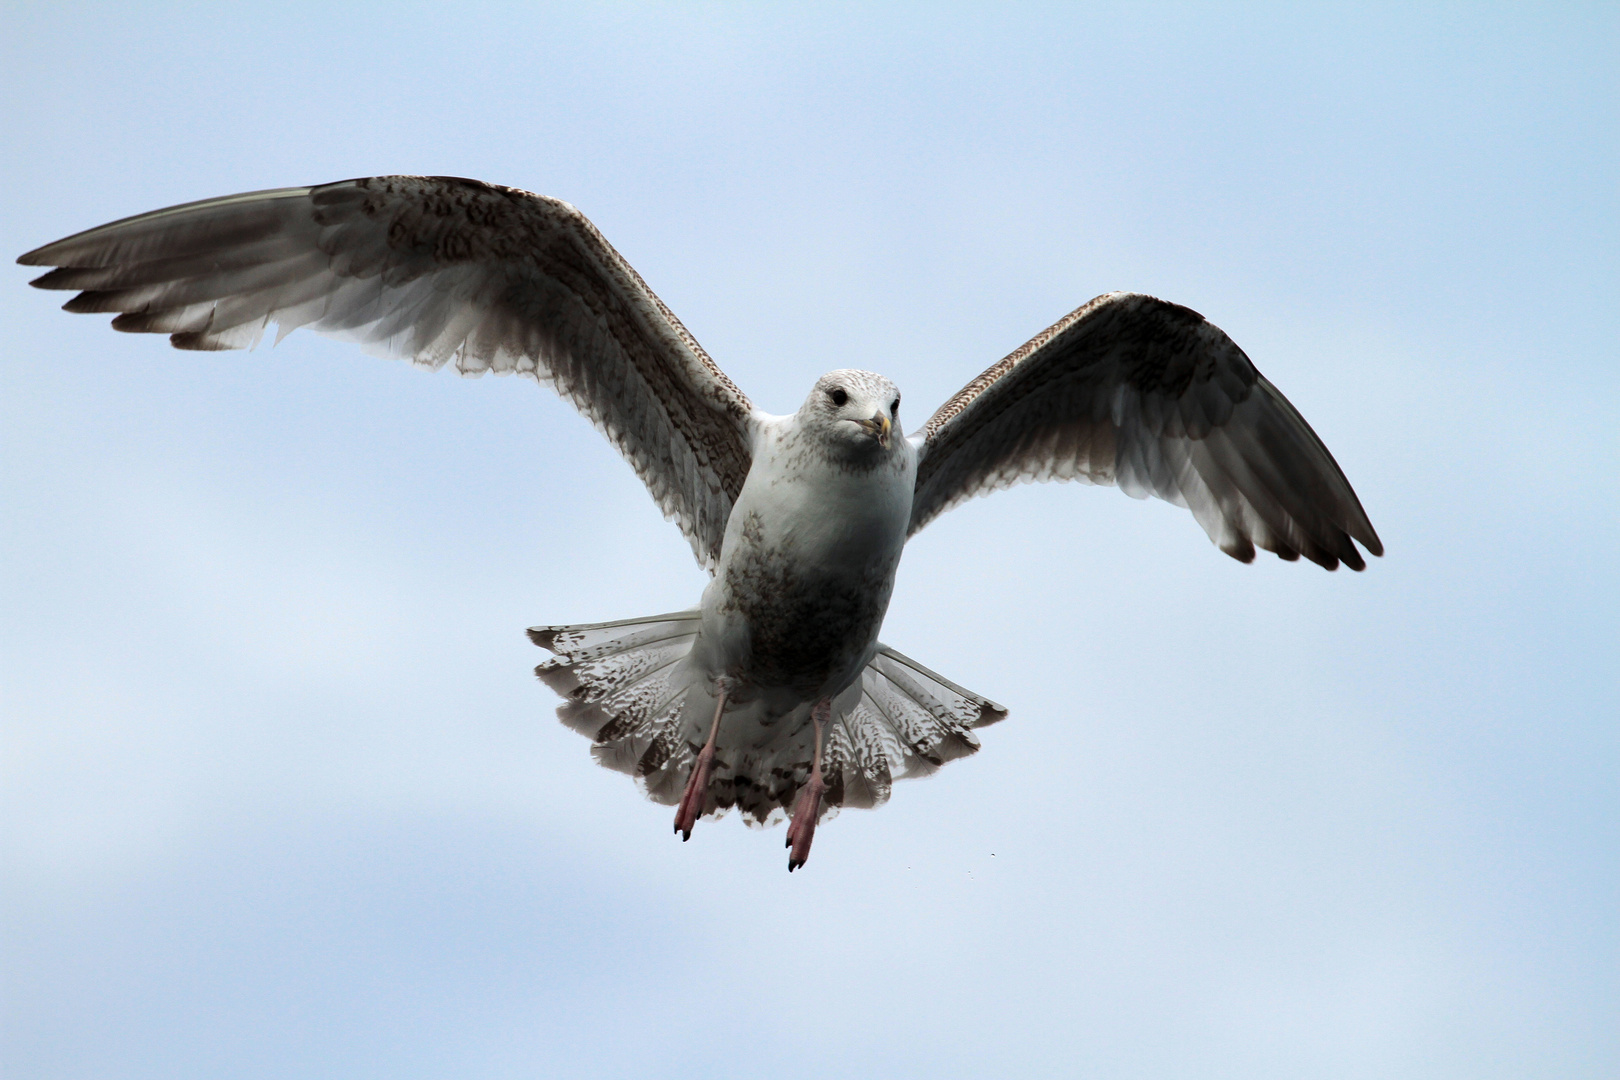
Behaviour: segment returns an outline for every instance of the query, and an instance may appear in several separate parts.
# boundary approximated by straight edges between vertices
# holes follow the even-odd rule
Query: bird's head
[[[837,370],[821,376],[800,411],[801,423],[822,433],[834,445],[856,454],[891,453],[903,439],[898,427],[899,391],[886,377],[869,372],[854,370]]]

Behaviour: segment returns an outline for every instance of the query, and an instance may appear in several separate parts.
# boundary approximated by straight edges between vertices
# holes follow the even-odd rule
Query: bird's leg
[[[787,832],[786,845],[791,849],[788,865],[790,873],[807,862],[825,789],[821,768],[823,727],[830,715],[831,699],[823,698],[812,707],[811,718],[814,729],[814,746],[811,773],[795,804],[790,825]]]
[[[675,817],[674,831],[682,834],[683,843],[689,839],[692,831],[704,808],[713,762],[719,723],[723,712],[730,682],[724,675],[716,680],[717,696],[716,708],[707,739],[694,764]]]

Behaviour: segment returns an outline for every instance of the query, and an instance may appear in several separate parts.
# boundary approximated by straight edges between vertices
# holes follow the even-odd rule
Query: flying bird
[[[532,628],[531,639],[554,654],[535,671],[565,699],[559,718],[591,741],[597,762],[632,775],[652,800],[677,806],[673,829],[687,840],[699,819],[735,808],[753,824],[788,819],[789,871],[806,863],[818,821],[832,809],[883,804],[896,778],[924,775],[980,747],[974,731],[1008,712],[878,641],[906,540],[962,500],[1028,481],[1067,480],[1110,485],[1186,507],[1222,552],[1248,563],[1260,547],[1286,559],[1359,569],[1383,547],[1343,472],[1303,418],[1228,336],[1192,309],[1141,294],[1109,293],[1082,305],[973,379],[909,436],[902,435],[900,390],[882,374],[844,369],[821,375],[796,413],[777,417],[755,407],[584,215],[561,200],[463,178],[388,176],[209,199],[125,219],[40,247],[17,261],[52,268],[32,285],[77,292],[66,311],[115,313],[114,329],[168,334],[177,349],[252,348],[274,320],[277,341],[301,325],[431,369],[529,375],[571,401],[623,454],[712,576],[694,610],[605,623]]]

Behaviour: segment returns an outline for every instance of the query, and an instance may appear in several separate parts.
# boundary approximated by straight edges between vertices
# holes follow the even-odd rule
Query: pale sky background
[[[468,175],[567,198],[587,213],[759,405],[791,412],[824,369],[872,367],[902,386],[909,427],[980,370],[1095,293],[1132,288],[1190,305],[1227,330],[1311,421],[1355,485],[1389,550],[1363,574],[1221,556],[1185,511],[1083,486],[1026,487],[954,510],[916,539],[903,565],[884,640],[1013,710],[975,756],[823,827],[806,871],[788,876],[781,832],[704,822],[690,843],[557,720],[523,627],[688,608],[704,584],[685,543],[601,437],[532,382],[424,374],[303,333],[252,353],[190,354],[62,312],[13,265],[0,292],[0,676],[3,932],[0,1070],[8,1079],[613,1077],[1592,1078],[1620,1076],[1620,436],[1620,17],[1614,4],[1355,8],[622,6],[579,13],[535,7],[51,5],[0,7],[0,253],[15,254],[106,220],[212,195],[390,172]]]

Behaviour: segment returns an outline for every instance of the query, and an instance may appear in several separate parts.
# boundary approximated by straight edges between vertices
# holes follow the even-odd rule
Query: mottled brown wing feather
[[[629,460],[665,514],[678,522],[701,564],[716,563],[728,514],[745,480],[751,460],[752,406],[668,309],[586,218],[566,202],[461,178],[392,176],[253,193],[187,204],[105,225],[29,252],[18,262],[58,267],[32,283],[42,288],[81,290],[64,308],[77,312],[116,312],[116,330],[168,333],[178,349],[251,348],[274,320],[279,338],[298,326],[359,341],[371,351],[404,357],[431,369],[450,363],[462,374],[522,373],[550,385],[580,409]]]
[[[1343,473],[1308,424],[1222,331],[1188,308],[1143,295],[1116,293],[1095,298],[990,368],[942,406],[917,435],[920,457],[910,529],[913,534],[943,511],[968,498],[1023,482],[1066,480],[1117,485],[1138,499],[1151,494],[1189,509],[1219,548],[1243,562],[1252,561],[1256,545],[1291,561],[1301,555],[1331,570],[1341,562],[1359,571],[1365,564],[1353,540],[1377,556],[1384,549]]]

